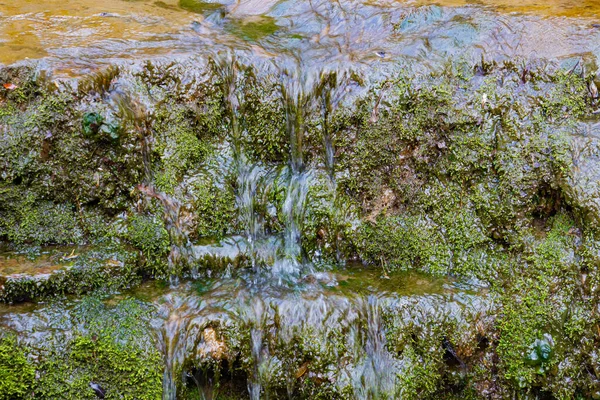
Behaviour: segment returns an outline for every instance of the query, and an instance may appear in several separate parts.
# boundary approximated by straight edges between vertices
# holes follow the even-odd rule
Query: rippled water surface
[[[443,0],[439,1],[423,0],[417,2],[420,4],[436,4],[448,6],[480,5],[494,8],[502,12],[534,13],[547,16],[592,17],[598,17],[600,9],[600,1],[596,0],[524,0],[520,1],[516,0]]]
[[[315,64],[325,60],[332,66],[349,63],[373,65],[380,62],[399,60],[417,61],[425,67],[439,59],[452,56],[480,58],[482,54],[499,60],[517,56],[536,58],[560,58],[597,56],[600,30],[596,24],[600,9],[600,1],[573,1],[445,0],[437,2],[360,1],[354,0],[339,2],[324,1],[258,0],[204,2],[196,0],[108,0],[100,2],[88,0],[44,1],[27,0],[0,2],[0,63],[8,64],[28,59],[42,59],[52,67],[67,73],[87,72],[107,63],[151,57],[179,57],[213,52],[221,48],[234,48],[255,56],[270,58],[282,55]]]

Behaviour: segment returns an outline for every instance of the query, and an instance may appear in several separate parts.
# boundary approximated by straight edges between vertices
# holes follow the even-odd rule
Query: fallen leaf
[[[304,375],[305,375],[308,370],[308,368],[309,362],[307,361],[300,366],[296,372],[295,376],[297,380],[298,379],[300,378]]]
[[[2,85],[4,86],[3,87],[8,90],[13,90],[18,88],[18,86],[14,84],[10,83],[6,83]]]

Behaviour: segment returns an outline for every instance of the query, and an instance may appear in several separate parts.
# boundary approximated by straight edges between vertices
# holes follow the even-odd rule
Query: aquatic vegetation
[[[106,139],[114,141],[118,141],[119,137],[119,127],[113,124],[107,123],[101,115],[95,112],[89,112],[83,115],[82,126],[84,135],[90,138],[99,139]]]

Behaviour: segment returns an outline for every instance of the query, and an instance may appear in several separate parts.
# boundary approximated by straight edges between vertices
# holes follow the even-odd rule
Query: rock
[[[572,169],[568,172],[565,180],[563,181],[562,188],[570,204],[582,211],[587,220],[595,226],[600,226],[600,123],[596,122],[588,122],[579,124],[571,138],[571,156],[573,164]]]
[[[93,382],[90,382],[89,385],[90,387],[94,392],[98,398],[103,399],[105,398],[106,391],[98,384]]]

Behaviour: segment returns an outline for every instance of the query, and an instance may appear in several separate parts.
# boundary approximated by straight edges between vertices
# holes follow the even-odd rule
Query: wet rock
[[[94,392],[98,398],[103,399],[105,398],[106,392],[99,384],[92,382],[91,383],[90,381],[89,386]]]
[[[447,336],[441,336],[452,326],[452,337],[461,338],[462,345],[477,348],[477,343],[467,344],[464,337],[475,337],[476,324],[481,324],[481,319],[492,318],[493,307],[486,296],[473,295],[447,288],[436,294],[411,295],[382,291],[375,296],[357,296],[350,291],[345,295],[343,285],[320,286],[318,282],[301,283],[309,289],[299,296],[288,288],[265,285],[256,293],[251,285],[236,280],[218,282],[198,295],[185,291],[171,293],[161,300],[161,318],[155,322],[160,328],[163,351],[167,352],[167,380],[184,391],[178,379],[180,368],[205,369],[212,365],[223,366],[225,353],[228,365],[240,363],[254,391],[288,389],[307,396],[327,395],[331,396],[348,391],[360,397],[362,393],[395,394],[412,390],[399,377],[417,362],[413,350],[425,351],[433,369],[444,368],[444,352],[437,353],[428,345],[435,338],[456,354]],[[425,373],[415,379],[431,379]],[[159,323],[163,317],[166,325]]]
[[[224,359],[227,354],[227,347],[224,341],[219,341],[217,337],[217,333],[215,329],[211,327],[205,329],[202,333],[202,341],[198,347],[198,357],[202,360],[209,360],[220,361]]]
[[[567,172],[567,176],[563,184],[565,192],[572,205],[576,207],[582,211],[590,223],[596,226],[600,226],[600,124],[596,122],[590,122],[586,123],[581,123],[575,128],[574,133],[571,138],[571,144],[570,155],[572,159],[573,166],[571,170]]]

